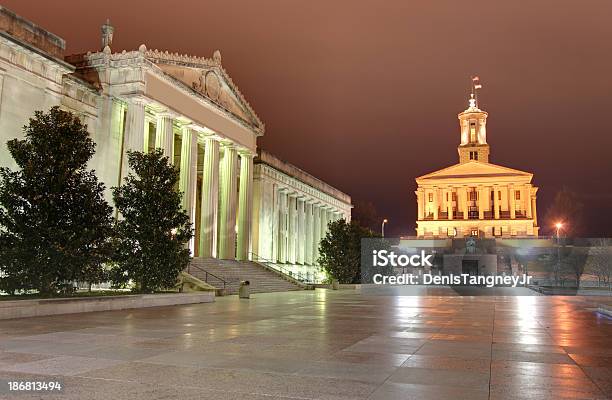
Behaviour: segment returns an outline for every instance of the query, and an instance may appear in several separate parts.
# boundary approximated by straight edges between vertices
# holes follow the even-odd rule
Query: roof
[[[530,182],[533,176],[532,173],[527,172],[502,166],[473,160],[465,163],[456,164],[443,169],[432,172],[416,178],[416,182],[419,184],[433,183],[439,181],[447,182],[472,180],[476,182],[509,181],[513,181]]]

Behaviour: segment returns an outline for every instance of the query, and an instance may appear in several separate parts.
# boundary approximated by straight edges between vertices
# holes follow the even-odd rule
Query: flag
[[[474,87],[474,89],[481,89],[482,87],[482,85],[480,84],[475,84]]]

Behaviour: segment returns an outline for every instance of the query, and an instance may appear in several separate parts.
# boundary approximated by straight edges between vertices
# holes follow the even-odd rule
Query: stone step
[[[223,287],[222,283],[213,277],[216,276],[226,281],[225,294],[234,294],[238,292],[240,281],[250,281],[250,291],[254,293],[277,292],[285,291],[302,290],[302,287],[286,279],[281,275],[273,271],[267,269],[256,263],[248,261],[219,260],[211,258],[193,258],[191,264],[194,268],[189,268],[189,273],[197,278],[206,281],[206,275],[205,271],[209,273],[208,283],[220,289]]]

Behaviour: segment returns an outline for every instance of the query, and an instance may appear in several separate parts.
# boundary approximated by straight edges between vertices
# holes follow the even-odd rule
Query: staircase
[[[225,294],[237,294],[238,292],[240,281],[250,281],[250,293],[260,293],[288,291],[305,289],[305,285],[270,269],[261,264],[249,261],[221,260],[213,258],[201,258],[197,257],[192,259],[190,267],[186,271],[191,275],[221,290],[225,284]]]

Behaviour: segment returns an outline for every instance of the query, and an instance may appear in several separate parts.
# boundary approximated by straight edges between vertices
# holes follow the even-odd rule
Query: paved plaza
[[[255,295],[249,300],[240,300],[235,296],[218,298],[216,303],[82,314],[0,321],[0,379],[59,379],[65,384],[62,395],[18,395],[7,398],[80,399],[415,399],[604,399],[612,397],[612,320],[593,312],[595,298],[527,296],[520,297],[396,296],[364,295],[352,290],[319,290]]]

